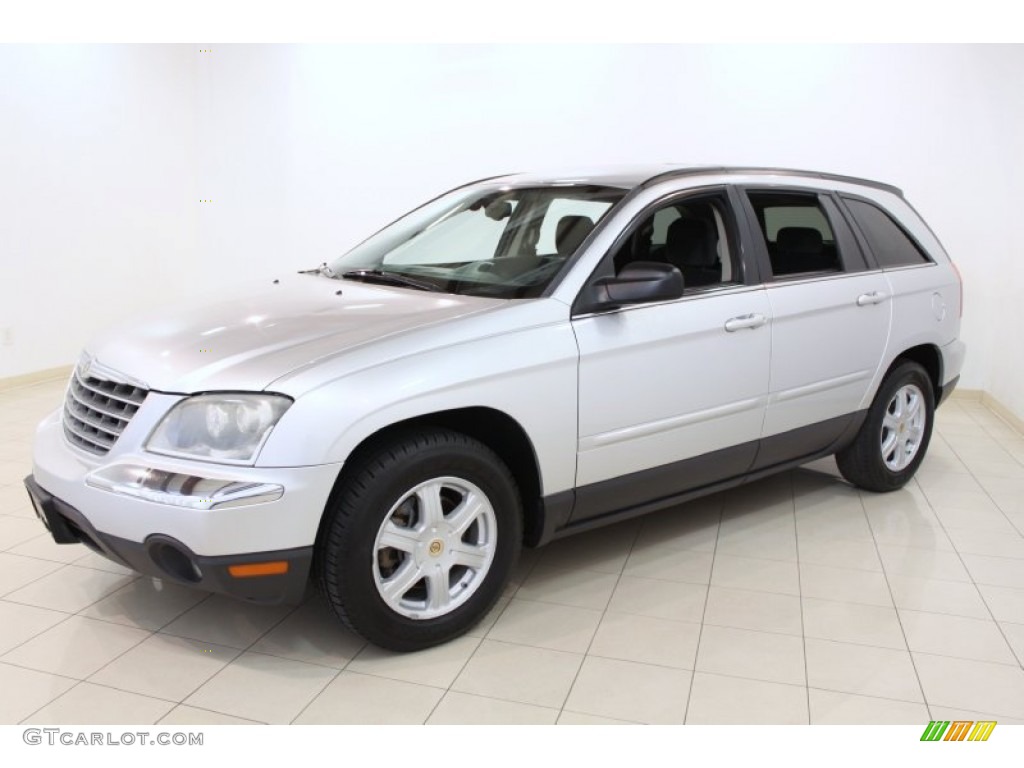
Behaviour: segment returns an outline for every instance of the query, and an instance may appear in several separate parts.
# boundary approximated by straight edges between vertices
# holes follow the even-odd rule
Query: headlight
[[[274,426],[292,403],[292,399],[279,395],[247,394],[196,395],[180,402],[163,418],[147,442],[146,449],[151,452],[174,456],[202,458],[224,463],[241,464],[252,463]]]

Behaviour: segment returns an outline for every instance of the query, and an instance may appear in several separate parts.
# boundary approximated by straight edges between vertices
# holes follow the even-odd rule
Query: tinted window
[[[921,250],[889,215],[875,205],[855,199],[843,198],[867,240],[881,268],[888,268],[929,263],[929,260]]]
[[[766,234],[769,240],[776,243],[779,230],[789,227],[802,227],[815,229],[821,234],[823,241],[834,241],[832,231],[822,209],[817,205],[806,204],[802,203],[798,205],[777,205],[764,208],[765,226]]]
[[[660,206],[642,218],[613,257],[614,268],[616,275],[628,264],[639,261],[668,263],[678,268],[683,276],[685,291],[711,288],[719,285],[737,283],[741,277],[729,245],[729,213],[723,198],[716,196],[690,197]]]
[[[833,229],[817,196],[813,194],[766,192],[749,192],[749,197],[766,243],[774,277],[809,273],[842,271],[842,265]]]

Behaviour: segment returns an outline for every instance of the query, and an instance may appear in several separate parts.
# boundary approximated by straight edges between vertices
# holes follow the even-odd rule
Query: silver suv
[[[39,426],[27,490],[57,542],[80,542],[140,572],[257,602],[298,601],[311,575],[344,623],[378,645],[408,651],[457,637],[498,600],[522,545],[533,546],[704,495],[835,453],[843,477],[874,492],[905,485],[926,455],[935,408],[956,385],[963,359],[960,278],[935,236],[895,187],[863,180],[802,171],[663,167],[565,176],[503,176],[461,186],[406,215],[329,265],[248,285],[226,285],[217,303],[173,307],[125,323],[90,343],[68,386],[65,404]]]

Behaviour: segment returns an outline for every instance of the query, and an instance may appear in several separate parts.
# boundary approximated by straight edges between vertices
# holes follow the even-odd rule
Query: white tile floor
[[[135,575],[77,546],[55,546],[34,518],[23,489],[34,423],[60,400],[63,381],[0,393],[0,691],[0,723],[568,723],[925,723],[930,719],[987,719],[1024,724],[1024,438],[977,402],[955,399],[942,407],[928,458],[911,486],[889,496],[859,493],[841,481],[829,460],[699,502],[525,553],[511,589],[487,621],[464,638],[416,655],[394,655],[369,646],[341,629],[317,598],[299,607],[253,607]]]

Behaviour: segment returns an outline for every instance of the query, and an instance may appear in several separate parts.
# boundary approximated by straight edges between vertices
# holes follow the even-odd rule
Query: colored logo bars
[[[921,737],[921,741],[987,741],[997,723],[996,721],[931,721]]]

